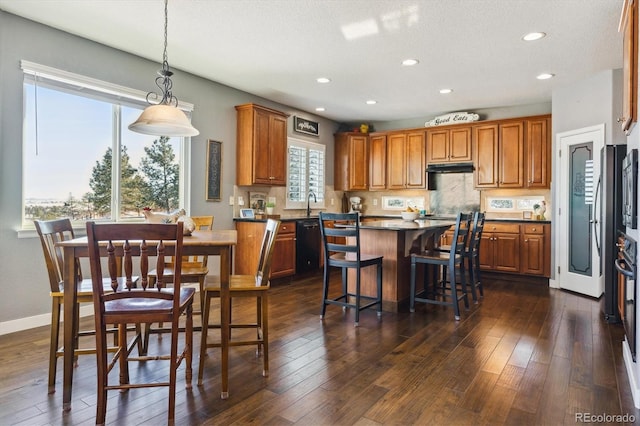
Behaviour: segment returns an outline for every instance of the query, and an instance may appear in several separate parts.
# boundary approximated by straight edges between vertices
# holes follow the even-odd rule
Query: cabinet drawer
[[[295,222],[282,222],[279,228],[278,234],[280,235],[289,234],[295,234],[296,229]]]
[[[487,222],[484,227],[484,232],[488,232],[511,233],[520,233],[520,224],[495,223],[491,222]]]
[[[524,233],[527,234],[540,234],[540,235],[544,234],[544,226],[540,224],[527,224],[522,226],[524,226]]]

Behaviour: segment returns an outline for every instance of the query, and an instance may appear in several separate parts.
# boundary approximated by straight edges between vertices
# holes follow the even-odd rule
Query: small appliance
[[[362,208],[361,199],[360,197],[350,197],[350,213],[358,212],[362,212]]]

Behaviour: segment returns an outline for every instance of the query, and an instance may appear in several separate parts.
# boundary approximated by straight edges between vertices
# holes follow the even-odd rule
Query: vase
[[[265,210],[267,215],[272,215],[274,210],[273,211],[273,207],[266,207]]]

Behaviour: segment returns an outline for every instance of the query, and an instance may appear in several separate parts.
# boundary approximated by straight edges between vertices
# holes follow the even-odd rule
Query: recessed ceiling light
[[[543,73],[539,75],[535,78],[542,80],[550,79],[550,78],[554,77],[554,74],[548,73]]]
[[[454,90],[446,88],[445,89],[441,89],[440,88],[439,93],[444,94],[448,94],[452,92]]]
[[[315,108],[315,111],[320,112],[324,112],[325,110],[325,108],[323,107],[319,107]]]
[[[402,63],[403,66],[413,66],[418,64],[420,62],[416,59],[405,59],[407,60],[403,60]]]
[[[366,104],[371,105],[373,105],[377,103],[377,101],[375,100],[368,100],[367,99]]]
[[[331,80],[328,78],[324,77],[321,77],[316,79],[316,81],[319,83],[329,83]]]
[[[522,39],[526,41],[533,41],[538,40],[546,36],[546,33],[542,32],[532,32],[523,36]]]

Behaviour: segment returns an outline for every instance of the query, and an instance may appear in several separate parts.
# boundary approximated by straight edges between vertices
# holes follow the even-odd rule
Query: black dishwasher
[[[299,274],[309,272],[314,272],[318,271],[321,246],[321,238],[318,219],[307,219],[296,221],[296,273]]]

